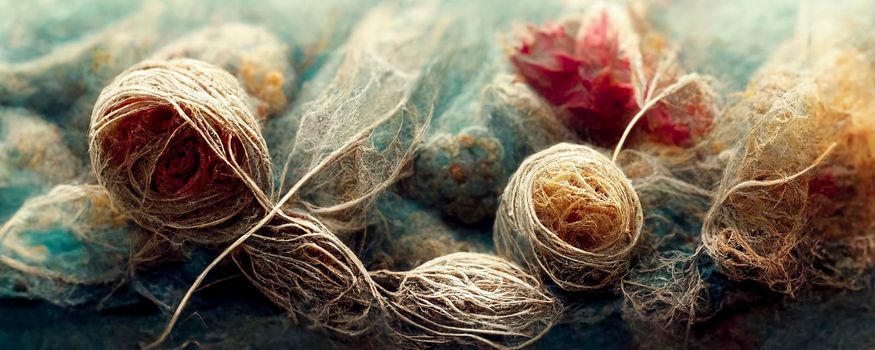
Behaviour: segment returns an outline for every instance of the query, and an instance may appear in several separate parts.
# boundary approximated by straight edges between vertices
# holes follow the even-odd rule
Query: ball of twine
[[[495,226],[494,241],[499,254],[513,259],[533,271],[539,271],[563,289],[571,291],[597,290],[615,282],[628,270],[631,255],[640,238],[643,219],[641,204],[631,184],[619,168],[599,152],[586,146],[561,143],[527,158],[511,179],[501,198]]]
[[[300,316],[308,320],[318,327],[323,327],[347,336],[356,336],[366,333],[378,324],[384,309],[383,300],[378,294],[376,285],[370,278],[367,271],[355,254],[336,236],[316,219],[309,215],[296,213],[289,215],[282,213],[250,238],[234,254],[235,261],[250,281],[267,297],[294,317]]]
[[[271,187],[271,166],[266,144],[260,133],[260,126],[247,107],[247,96],[235,78],[221,69],[201,61],[181,59],[166,61],[145,61],[125,71],[101,92],[93,111],[89,133],[89,153],[98,181],[108,189],[114,202],[126,210],[138,224],[151,231],[201,243],[220,243],[229,241],[254,224],[270,206],[269,196],[261,190]]]
[[[473,253],[453,253],[427,262],[408,272],[377,271],[373,274],[376,280],[381,281],[382,290],[386,297],[389,314],[387,321],[391,332],[415,348],[450,346],[462,346],[504,348],[521,348],[536,341],[554,325],[562,313],[562,304],[546,291],[538,279],[511,263],[501,258],[489,255]]]

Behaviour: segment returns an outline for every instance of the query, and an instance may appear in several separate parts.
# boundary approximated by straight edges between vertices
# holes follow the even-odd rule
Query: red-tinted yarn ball
[[[268,196],[262,191],[270,186],[271,174],[267,148],[260,134],[260,126],[248,109],[245,93],[234,78],[219,68],[194,60],[144,62],[123,73],[103,90],[95,106],[89,135],[92,164],[98,179],[109,190],[112,199],[128,212],[141,226],[164,235],[203,243],[218,243],[228,241],[241,234],[258,219],[269,205]]]

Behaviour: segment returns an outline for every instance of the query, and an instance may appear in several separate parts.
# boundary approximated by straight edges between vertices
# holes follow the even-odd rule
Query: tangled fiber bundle
[[[108,193],[103,187],[95,185],[59,185],[44,195],[29,199],[18,212],[0,228],[0,296],[13,296],[44,299],[57,305],[68,306],[81,304],[104,296],[98,287],[119,282],[125,274],[132,244],[135,240],[127,216],[110,202]]]
[[[702,233],[703,242],[720,269],[733,279],[751,279],[764,284],[776,291],[793,295],[798,287],[806,282],[845,288],[858,288],[867,282],[866,272],[875,266],[873,228],[875,181],[872,176],[875,165],[875,143],[872,126],[875,96],[871,83],[875,77],[871,56],[853,33],[869,31],[867,21],[859,22],[843,17],[840,26],[830,14],[838,9],[831,6],[818,6],[814,12],[825,16],[801,18],[800,32],[774,53],[771,61],[761,70],[749,89],[748,97],[729,113],[748,118],[752,130],[734,152],[719,188],[716,202],[709,212]],[[872,11],[858,11],[862,15]]]
[[[807,261],[802,251],[807,248],[805,212],[808,204],[811,170],[823,161],[835,145],[834,136],[842,123],[842,115],[828,115],[825,106],[817,98],[815,87],[794,73],[766,72],[763,79],[754,83],[752,101],[744,101],[729,113],[749,113],[753,124],[750,133],[740,143],[730,161],[715,196],[715,201],[706,216],[702,230],[702,241],[708,253],[723,273],[735,280],[755,280],[776,291],[792,295],[804,280]]]
[[[317,326],[333,330],[341,334],[353,336],[365,333],[376,325],[382,315],[382,300],[363,265],[349,248],[315,218],[302,214],[290,215],[280,214],[277,218],[249,238],[233,257],[249,280],[271,300],[294,316],[302,316]]]
[[[466,346],[478,347],[486,345],[496,348],[522,348],[538,339],[550,329],[562,313],[562,305],[545,290],[537,279],[506,260],[489,255],[472,253],[455,253],[431,260],[410,271],[404,272],[377,271],[373,274],[387,296],[387,307],[390,313],[389,325],[393,332],[417,347]]]
[[[249,111],[245,94],[235,78],[217,67],[195,60],[182,59],[167,61],[147,61],[136,65],[124,72],[102,91],[94,108],[89,136],[91,161],[99,182],[106,187],[114,201],[133,217],[138,224],[153,232],[202,243],[222,243],[237,237],[244,230],[254,225],[271,203],[262,190],[271,186],[271,167],[266,145],[260,133],[259,124]]]
[[[575,291],[599,289],[617,281],[628,269],[632,252],[640,238],[643,220],[642,209],[637,195],[622,171],[607,158],[594,149],[585,146],[562,143],[527,158],[509,182],[501,199],[495,225],[494,241],[499,254],[512,258],[533,271],[540,271],[565,290]]]
[[[441,7],[435,3],[423,3],[407,8],[390,2],[372,9],[357,26],[333,63],[334,70],[326,68],[310,87],[318,91],[313,98],[285,118],[300,118],[298,125],[300,131],[290,143],[279,147],[279,158],[282,162],[281,189],[285,191],[306,181],[307,187],[302,187],[298,200],[332,231],[347,242],[351,233],[360,232],[367,224],[367,210],[381,193],[406,174],[406,166],[412,160],[415,148],[422,139],[432,117],[435,94],[435,77],[430,75],[430,66],[442,44],[451,37],[447,35],[449,21],[435,14]],[[314,92],[306,90],[300,94],[307,96]],[[318,171],[319,177],[311,176]]]

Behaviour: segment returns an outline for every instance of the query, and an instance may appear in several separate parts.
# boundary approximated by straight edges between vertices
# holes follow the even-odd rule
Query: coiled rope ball
[[[540,272],[566,291],[582,291],[599,289],[616,282],[628,270],[632,253],[640,238],[643,221],[642,209],[639,199],[630,182],[619,168],[601,153],[587,146],[562,143],[535,154],[526,159],[510,180],[500,200],[495,226],[494,242],[498,253],[514,260],[534,273]]]
[[[248,108],[246,94],[235,78],[218,67],[197,60],[181,59],[166,61],[145,61],[126,70],[101,92],[94,107],[89,134],[89,150],[93,168],[99,182],[107,188],[113,201],[123,208],[142,227],[173,239],[212,244],[228,242],[256,223],[270,206],[269,196],[261,190],[270,188],[272,172],[267,148],[258,123]]]

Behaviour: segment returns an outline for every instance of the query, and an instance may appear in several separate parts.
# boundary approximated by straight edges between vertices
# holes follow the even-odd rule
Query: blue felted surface
[[[117,73],[179,36],[209,23],[237,21],[262,25],[290,46],[288,56],[298,76],[288,111],[265,124],[265,136],[272,150],[286,150],[299,132],[296,125],[319,89],[331,83],[349,33],[376,2],[336,0],[300,3],[231,1],[163,3],[154,9],[135,2],[119,3],[104,0],[15,4],[9,1],[0,17],[0,114],[10,110],[30,115],[63,130],[62,145],[87,165],[86,133],[91,104],[102,87]],[[422,149],[412,163],[414,177],[403,181],[375,206],[389,223],[382,227],[394,239],[415,233],[419,223],[482,251],[491,250],[491,212],[498,194],[521,160],[541,146],[527,138],[533,130],[511,125],[529,113],[499,100],[491,87],[497,75],[509,73],[502,41],[511,37],[513,24],[556,19],[566,7],[560,3],[486,1],[482,2],[447,1],[434,16],[453,14],[473,24],[453,33],[471,33],[470,28],[482,28],[478,37],[452,37],[434,60],[424,64],[431,80],[414,89],[415,106],[435,108]],[[134,348],[153,339],[164,326],[173,307],[203,267],[218,253],[213,249],[199,248],[187,251],[183,258],[146,272],[121,273],[116,281],[76,290],[65,307],[52,304],[53,297],[29,293],[0,269],[0,349]],[[711,318],[691,328],[688,348],[725,349],[875,348],[875,292],[871,288],[859,291],[812,290],[794,299],[781,298],[755,286],[732,283],[717,272],[709,259],[702,259],[696,267],[706,281]],[[680,60],[691,69],[713,74],[728,92],[743,88],[750,75],[779,43],[791,35],[799,5],[791,1],[715,4],[686,0],[655,8],[651,19],[682,47]],[[188,307],[165,348],[299,348],[314,349],[359,348],[359,343],[334,339],[331,334],[296,324],[255,290],[229,262],[211,275]],[[623,297],[615,291],[580,296],[555,291],[568,304],[569,316],[532,347],[537,348],[624,349],[681,347],[635,330],[622,316]],[[27,199],[47,192],[56,184],[91,180],[85,169],[72,178],[48,179],[11,160],[13,156],[0,160],[0,220],[5,223]],[[65,225],[24,234],[29,245],[43,248],[51,258],[40,263],[62,267],[57,271],[70,276],[94,271],[78,270],[82,256],[90,266],[101,266],[93,244],[77,239]],[[650,223],[657,238],[678,228],[690,234],[672,237],[659,246],[658,253],[692,254],[698,226],[682,213],[666,210],[657,213],[668,221]],[[410,126],[389,125],[370,139],[379,148],[394,137],[393,130],[409,131]],[[143,26],[117,28],[112,26],[137,15],[142,7],[147,9]],[[658,286],[666,276],[657,270],[644,279]],[[367,263],[386,264],[385,259],[372,258],[367,250],[361,252]],[[88,44],[91,35],[106,35],[111,39]],[[0,136],[16,126],[0,122]],[[14,149],[0,138],[0,150]],[[435,100],[419,100],[439,91]]]

